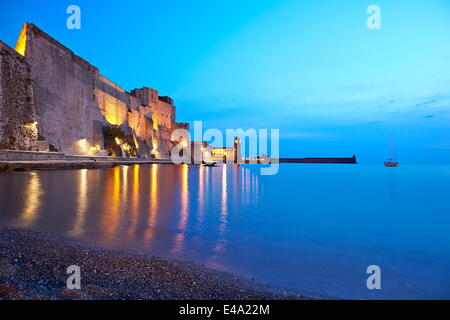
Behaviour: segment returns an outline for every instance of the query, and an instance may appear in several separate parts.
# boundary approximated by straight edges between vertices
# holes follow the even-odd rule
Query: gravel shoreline
[[[283,290],[263,285],[193,263],[135,254],[89,247],[50,234],[14,228],[0,227],[0,300],[16,300],[20,299],[41,300],[137,300],[251,300],[284,299],[305,299],[305,297],[293,294]],[[81,290],[68,290],[66,286],[68,275],[66,271],[71,264],[81,267]]]

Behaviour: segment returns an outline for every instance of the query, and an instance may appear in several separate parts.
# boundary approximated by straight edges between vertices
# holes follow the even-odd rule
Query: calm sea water
[[[269,284],[295,289],[299,292],[345,298],[369,299],[392,298],[450,298],[450,166],[402,166],[397,169],[380,166],[283,164],[276,176],[260,176],[258,166],[234,165],[213,167],[158,165],[119,167],[113,169],[16,173],[0,175],[0,224],[46,231],[64,235],[88,244],[117,249],[128,249],[149,254],[192,260]],[[366,286],[368,265],[379,265],[382,272],[382,290],[369,291]]]

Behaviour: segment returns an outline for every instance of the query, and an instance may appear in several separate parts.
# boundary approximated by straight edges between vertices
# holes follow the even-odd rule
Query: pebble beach
[[[201,265],[189,262],[160,258],[90,247],[59,237],[45,233],[15,228],[0,227],[0,300],[172,300],[257,300],[280,299],[305,299],[305,297],[293,294],[281,289],[270,287]],[[67,290],[66,280],[70,275],[66,273],[67,267],[75,264],[81,268],[81,290]]]

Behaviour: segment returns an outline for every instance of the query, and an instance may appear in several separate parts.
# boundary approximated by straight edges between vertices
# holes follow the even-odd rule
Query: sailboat
[[[395,158],[396,151],[394,139],[393,135],[391,135],[391,153],[392,157],[387,159],[384,163],[385,167],[398,167],[398,162]]]
[[[387,159],[384,163],[385,167],[398,167],[398,161],[392,158]]]

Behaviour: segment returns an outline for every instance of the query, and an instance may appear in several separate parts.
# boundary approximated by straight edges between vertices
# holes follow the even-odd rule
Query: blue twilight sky
[[[389,154],[389,136],[394,133],[399,161],[403,163],[450,163],[450,0],[349,0],[295,1],[291,0],[161,1],[88,1],[80,0],[12,1],[0,0],[0,39],[13,46],[24,21],[32,22],[78,54],[99,68],[101,73],[128,90],[145,85],[158,89],[161,95],[170,95],[176,100],[178,121],[204,120],[204,127],[224,128],[279,128],[281,132],[281,155],[286,156],[344,156],[356,154],[364,163],[381,163]],[[82,30],[66,29],[66,8],[71,4],[80,5],[82,13]],[[381,6],[382,30],[368,30],[366,8],[373,4]]]

